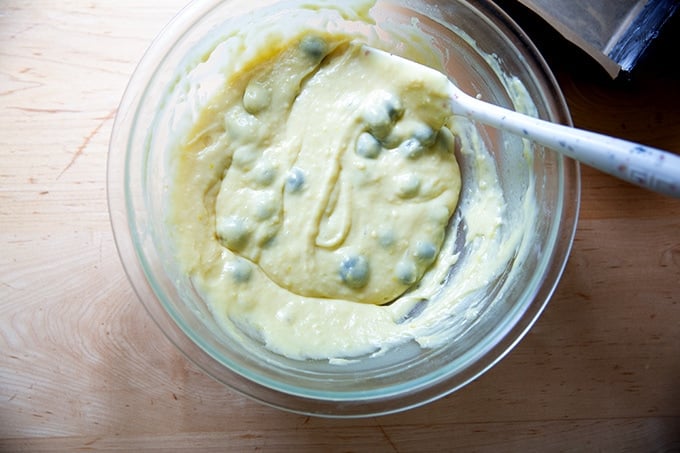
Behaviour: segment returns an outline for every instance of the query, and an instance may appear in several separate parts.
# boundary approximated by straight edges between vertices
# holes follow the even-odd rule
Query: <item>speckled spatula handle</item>
[[[452,85],[451,89],[452,109],[455,114],[459,114],[500,129],[512,132],[550,148],[592,167],[634,184],[673,197],[680,198],[680,156],[665,151],[628,141],[541,120],[481,101],[464,93]]]

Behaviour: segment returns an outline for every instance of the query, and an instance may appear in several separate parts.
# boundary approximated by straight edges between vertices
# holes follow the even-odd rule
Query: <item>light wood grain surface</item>
[[[680,200],[665,199],[584,167],[582,207],[574,248],[562,281],[548,308],[530,333],[508,357],[481,378],[455,394],[421,408],[391,416],[343,421],[304,417],[275,410],[243,398],[203,374],[172,347],[138,302],[119,262],[108,220],[105,187],[107,145],[118,103],[129,77],[153,37],[186,0],[127,1],[0,1],[0,6],[0,451],[148,450],[283,451],[671,451],[680,449]],[[665,54],[677,51],[678,32],[662,40],[631,83],[611,82],[597,66],[527,16],[520,19],[536,29],[535,36],[557,74],[577,126],[616,135],[680,153],[680,70],[665,64]]]

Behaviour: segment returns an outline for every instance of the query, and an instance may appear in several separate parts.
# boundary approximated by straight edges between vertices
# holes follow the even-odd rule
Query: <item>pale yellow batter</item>
[[[515,250],[500,235],[504,205],[491,158],[473,146],[480,144],[472,133],[459,134],[447,106],[446,80],[429,72],[404,71],[397,61],[376,54],[351,34],[308,25],[280,30],[265,24],[256,34],[237,33],[225,40],[186,76],[186,90],[177,99],[179,106],[176,121],[178,130],[183,131],[170,155],[173,172],[169,222],[178,259],[226,331],[240,331],[264,343],[269,349],[292,358],[340,360],[383,351],[412,339],[424,346],[433,344],[454,314],[456,302],[477,290],[501,271]],[[476,153],[476,187],[453,221],[462,185],[454,149],[461,153]],[[465,227],[468,250],[479,255],[466,259],[466,268],[449,275],[459,257],[454,251],[455,231]],[[346,12],[331,10],[328,15],[347,16]],[[487,262],[491,253],[499,265]],[[426,306],[418,316],[411,315]]]

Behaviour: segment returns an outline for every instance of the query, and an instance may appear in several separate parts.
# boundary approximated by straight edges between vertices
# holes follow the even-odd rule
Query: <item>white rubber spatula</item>
[[[680,156],[633,142],[545,121],[482,101],[466,94],[449,81],[448,83],[452,112],[500,129],[508,131],[545,146],[592,167],[626,181],[668,196],[680,198]],[[406,68],[410,67],[419,71],[425,70],[434,72],[443,77],[447,76],[432,69],[395,55],[373,48],[365,49],[387,58],[398,59]]]

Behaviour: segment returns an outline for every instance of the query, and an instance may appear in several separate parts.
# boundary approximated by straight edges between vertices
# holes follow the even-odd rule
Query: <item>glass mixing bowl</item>
[[[449,342],[434,348],[407,346],[376,356],[341,365],[318,361],[291,360],[273,353],[255,341],[233,341],[217,324],[187,276],[183,275],[174,259],[164,218],[169,179],[162,141],[162,131],[155,127],[158,111],[164,104],[168,88],[176,81],[177,69],[191,55],[220,33],[221,26],[250,11],[270,6],[274,1],[209,1],[191,3],[165,28],[146,53],[132,77],[117,114],[109,150],[108,189],[110,215],[119,254],[135,291],[153,319],[179,350],[211,376],[238,392],[272,406],[300,413],[337,417],[356,417],[390,413],[418,406],[457,390],[485,372],[513,348],[542,312],[557,284],[567,260],[577,221],[580,191],[578,164],[540,146],[530,145],[531,158],[527,159],[523,139],[478,125],[481,136],[494,157],[509,213],[520,211],[527,189],[532,190],[539,214],[530,226],[532,241],[527,257],[512,264],[521,267],[511,280],[506,273],[489,284],[478,316],[466,320]],[[373,10],[377,28],[388,34],[401,24],[416,24],[443,56],[443,69],[463,90],[491,102],[519,110],[527,106],[513,104],[511,88],[499,74],[513,75],[526,89],[539,117],[568,125],[570,117],[561,92],[539,52],[512,20],[490,1],[434,0],[377,1]],[[399,40],[407,36],[392,36],[395,52],[399,54]],[[462,156],[464,188],[467,163]],[[285,17],[285,6],[277,6],[278,13]]]

